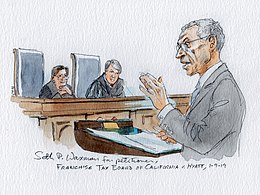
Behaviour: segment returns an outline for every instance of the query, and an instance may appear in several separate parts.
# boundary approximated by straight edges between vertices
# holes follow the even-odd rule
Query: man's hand
[[[165,131],[161,130],[157,135],[157,137],[158,137],[164,141],[168,142],[169,143],[176,144],[177,143],[174,139],[167,135]]]
[[[160,78],[159,76],[158,80],[153,76],[151,74],[147,73],[148,74],[142,74],[139,78],[142,83],[145,86],[140,85],[139,87],[142,92],[151,99],[152,102],[155,108],[159,110],[163,109],[168,103],[169,103],[166,95],[166,91],[163,84],[161,76]]]

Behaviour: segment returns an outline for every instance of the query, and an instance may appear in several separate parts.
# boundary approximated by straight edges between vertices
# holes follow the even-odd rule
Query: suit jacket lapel
[[[202,87],[200,91],[199,95],[195,100],[191,106],[190,111],[191,112],[201,101],[207,94],[212,88],[215,80],[216,80],[218,76],[227,70],[228,70],[227,67],[225,63],[223,63],[218,69],[211,74],[211,75],[206,81]]]

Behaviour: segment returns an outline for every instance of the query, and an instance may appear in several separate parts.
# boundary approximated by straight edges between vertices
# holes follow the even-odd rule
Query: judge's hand
[[[142,74],[139,78],[143,85],[144,86],[140,85],[139,87],[142,92],[151,99],[152,102],[155,108],[159,110],[163,109],[168,103],[169,103],[166,95],[166,91],[163,84],[161,76],[160,78],[159,76],[158,80],[152,75],[148,73],[144,74]]]
[[[71,95],[72,93],[70,89],[65,85],[61,86],[60,86],[58,91],[60,95],[64,95],[67,94]]]
[[[171,137],[167,135],[165,131],[161,130],[157,135],[157,137],[158,137],[164,141],[167,141],[165,142],[176,144],[177,142]]]

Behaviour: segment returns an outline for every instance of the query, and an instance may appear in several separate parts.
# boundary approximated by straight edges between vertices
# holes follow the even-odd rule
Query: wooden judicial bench
[[[59,141],[63,130],[67,127],[72,126],[74,129],[74,121],[81,120],[97,120],[98,118],[107,119],[117,118],[118,119],[131,119],[133,122],[133,126],[141,129],[145,129],[149,130],[158,125],[157,112],[154,108],[150,100],[142,96],[135,96],[120,98],[92,99],[81,98],[69,99],[50,99],[28,98],[16,96],[12,96],[11,101],[18,103],[23,110],[24,114],[32,118],[37,118],[40,126],[41,121],[49,121],[52,125],[52,133],[54,141]],[[183,113],[185,113],[189,104],[190,98],[190,94],[180,94],[178,95],[172,95],[168,97],[172,99],[176,102],[177,108]]]

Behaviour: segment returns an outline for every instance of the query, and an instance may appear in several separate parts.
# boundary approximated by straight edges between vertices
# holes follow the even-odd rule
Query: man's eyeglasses
[[[209,36],[207,36],[193,40],[185,42],[186,43],[177,44],[176,49],[178,52],[181,47],[183,49],[181,50],[188,51],[186,50],[190,47],[189,44],[196,41],[207,38]]]

